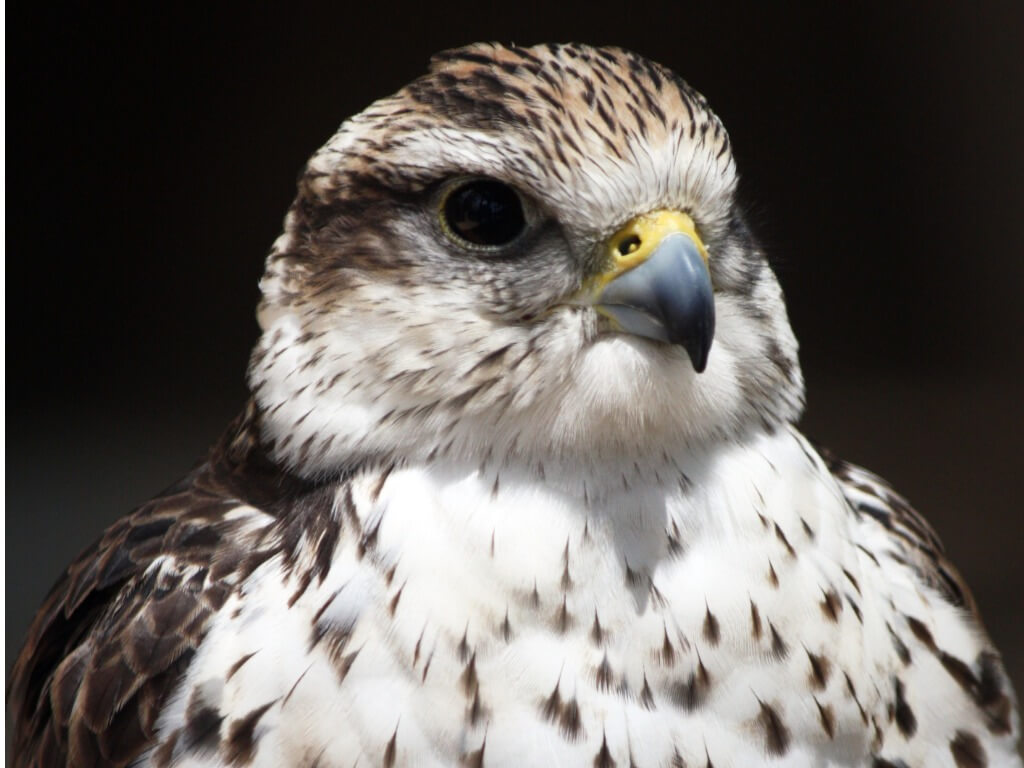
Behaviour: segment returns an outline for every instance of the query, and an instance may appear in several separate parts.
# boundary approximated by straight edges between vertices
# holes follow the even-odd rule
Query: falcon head
[[[248,374],[272,457],[306,476],[333,473],[361,460],[550,458],[595,463],[677,454],[794,420],[802,409],[802,380],[781,290],[734,202],[737,174],[726,131],[700,94],[662,66],[624,50],[568,44],[524,48],[482,44],[438,54],[427,74],[346,122],[308,164],[281,234],[268,257],[258,316],[262,331]]]

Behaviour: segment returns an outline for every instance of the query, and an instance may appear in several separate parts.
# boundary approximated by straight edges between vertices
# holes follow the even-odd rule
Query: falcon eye
[[[473,248],[492,248],[505,245],[516,239],[525,230],[526,222],[522,202],[517,192],[508,185],[488,179],[475,179],[454,187],[443,199],[440,212],[440,220],[445,233],[459,244]]]

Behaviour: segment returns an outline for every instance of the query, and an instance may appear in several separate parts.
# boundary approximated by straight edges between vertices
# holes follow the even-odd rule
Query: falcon
[[[795,427],[804,403],[802,377],[781,291],[734,198],[738,175],[726,131],[705,100],[673,72],[625,50],[569,44],[526,48],[482,44],[438,54],[425,75],[346,122],[308,163],[261,282],[260,336],[247,374],[252,398],[202,463],[177,484],[110,527],[64,574],[38,612],[8,686],[15,766],[637,766],[1020,766],[1015,697],[971,598],[928,524],[881,479],[817,450]]]

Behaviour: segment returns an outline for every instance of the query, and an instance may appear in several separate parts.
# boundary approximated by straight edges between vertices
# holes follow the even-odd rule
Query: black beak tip
[[[686,351],[693,367],[696,373],[700,374],[704,372],[706,368],[709,356],[712,339],[711,333],[700,333],[702,334],[692,335],[688,339],[677,341]]]
[[[713,341],[715,328],[714,306],[711,299],[706,302],[700,302],[694,307],[695,311],[686,315],[684,322],[674,324],[668,328],[668,342],[681,346],[686,352],[696,373],[700,374],[705,371]]]
[[[687,351],[694,369],[698,374],[703,373],[706,368],[708,355],[709,350],[705,348],[697,349],[690,347]]]

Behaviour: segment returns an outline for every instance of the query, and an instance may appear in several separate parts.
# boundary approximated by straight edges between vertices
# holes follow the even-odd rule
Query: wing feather
[[[945,555],[944,548],[937,534],[923,516],[918,512],[882,478],[854,464],[840,460],[819,449],[849,504],[860,515],[871,519],[886,530],[893,539],[896,551],[889,553],[914,571],[922,582],[935,590],[954,606],[965,608],[978,618],[978,613],[974,599],[964,580]]]
[[[252,406],[231,426],[206,460],[180,482],[113,525],[64,572],[38,612],[11,673],[7,697],[14,722],[14,767],[21,768],[52,766],[130,765],[154,740],[157,721],[163,705],[198,649],[212,616],[223,607],[232,589],[275,551],[252,546],[245,534],[259,517],[264,528],[269,517],[258,506],[278,508],[297,482],[266,461],[259,450],[257,417]],[[229,514],[244,506],[246,513]]]

